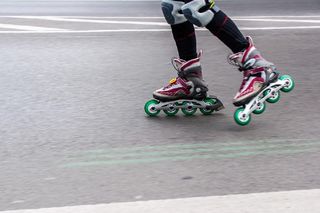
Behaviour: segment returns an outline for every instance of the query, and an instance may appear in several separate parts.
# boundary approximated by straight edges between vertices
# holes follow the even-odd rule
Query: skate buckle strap
[[[215,5],[215,0],[209,0],[210,8],[213,8]]]
[[[172,87],[173,84],[174,86],[177,82],[177,79],[176,78],[172,78],[169,82],[169,84],[162,89],[167,89]]]
[[[177,79],[176,78],[172,78],[169,83],[171,84],[175,84],[177,81]]]

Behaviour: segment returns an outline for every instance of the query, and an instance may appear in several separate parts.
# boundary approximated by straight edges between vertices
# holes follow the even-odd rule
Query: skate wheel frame
[[[217,97],[213,96],[209,96],[203,100],[195,100],[197,99],[190,100],[184,99],[173,101],[165,102],[161,102],[155,99],[150,100],[145,103],[144,109],[146,114],[152,117],[156,116],[160,113],[161,109],[167,116],[173,116],[177,114],[180,108],[182,112],[185,116],[190,116],[196,113],[197,109],[200,109],[201,113],[205,115],[207,115],[211,114],[215,111],[218,111],[223,109],[224,107],[220,100]]]
[[[280,100],[280,91],[273,91],[270,97],[265,100],[269,103],[273,103],[271,104],[276,103]],[[264,96],[268,96],[271,91],[269,90],[265,90],[264,92]]]
[[[253,111],[253,113],[259,115],[257,114],[261,114],[265,111],[266,107],[266,103],[264,102],[260,102],[257,104],[257,108]]]

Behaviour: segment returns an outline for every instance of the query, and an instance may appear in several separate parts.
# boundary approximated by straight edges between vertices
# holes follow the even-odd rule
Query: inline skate
[[[178,76],[170,81],[169,85],[165,86],[153,92],[154,99],[147,101],[144,107],[146,114],[150,116],[157,116],[162,109],[167,116],[173,116],[177,114],[180,108],[182,113],[188,116],[193,115],[200,108],[201,113],[205,115],[209,115],[216,111],[222,110],[224,107],[221,101],[215,96],[207,96],[208,88],[202,77],[202,71],[200,63],[200,59],[202,52],[200,52],[197,58],[186,61],[181,59],[175,58],[172,59],[172,63],[174,67],[178,72]]]
[[[247,37],[250,46],[242,52],[231,54],[228,58],[229,63],[238,67],[241,72],[243,72],[243,80],[239,90],[233,100],[233,104],[237,107],[239,107],[234,114],[234,119],[236,123],[242,126],[248,125],[251,120],[251,113],[256,114],[262,114],[266,108],[266,102],[271,103],[275,103],[279,101],[280,97],[280,91],[284,92],[288,92],[292,91],[295,85],[294,81],[290,75],[280,75],[274,64],[264,59],[255,47],[251,38]]]

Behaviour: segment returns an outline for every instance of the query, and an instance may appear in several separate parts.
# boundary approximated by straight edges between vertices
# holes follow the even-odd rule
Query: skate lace
[[[249,76],[246,76],[245,70],[243,74],[244,75],[243,78],[242,82],[240,86],[240,91],[243,89],[246,83],[249,78]]]
[[[239,63],[239,58],[242,56],[238,53],[234,54],[229,54],[227,58],[228,63],[239,68],[237,69],[241,72],[248,70],[253,68],[256,63],[256,61],[262,56],[258,55],[257,55],[252,58],[251,58],[248,60],[243,64]]]
[[[240,65],[237,59],[241,56],[240,55],[236,53],[237,54],[232,54],[232,53],[227,56],[227,61],[230,65],[235,66],[239,68],[243,67],[241,65],[241,63]]]

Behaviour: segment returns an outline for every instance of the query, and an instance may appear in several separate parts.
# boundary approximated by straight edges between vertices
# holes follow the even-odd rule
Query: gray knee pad
[[[219,11],[220,9],[216,6],[214,5],[214,1],[202,0],[194,0],[182,6],[182,11],[186,18],[193,24],[199,27],[203,27],[207,25],[213,18],[215,13]],[[201,8],[206,8],[205,10],[200,12]],[[209,6],[212,4],[213,7]]]
[[[179,24],[187,21],[186,17],[182,13],[181,8],[185,3],[182,1],[166,0],[162,0],[161,4],[162,10],[162,11],[167,22],[171,25]]]

